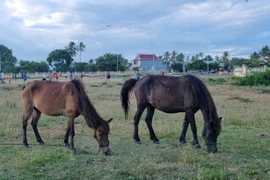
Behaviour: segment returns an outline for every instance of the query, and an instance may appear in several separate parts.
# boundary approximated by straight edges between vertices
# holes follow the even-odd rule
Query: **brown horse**
[[[221,130],[221,118],[218,117],[214,102],[207,88],[202,81],[195,77],[196,76],[188,75],[179,77],[175,77],[156,75],[149,75],[139,80],[133,79],[127,80],[123,85],[121,91],[121,101],[123,110],[124,110],[126,119],[127,119],[129,107],[129,94],[133,89],[137,103],[137,110],[134,119],[134,135],[133,137],[137,143],[141,143],[138,133],[138,125],[143,111],[147,108],[146,122],[150,135],[150,139],[159,144],[159,140],[156,136],[152,127],[152,120],[155,109],[157,109],[166,113],[170,113],[185,112],[185,117],[181,134],[179,140],[182,144],[186,144],[186,132],[189,124],[191,125],[191,129],[193,133],[193,145],[197,148],[201,148],[197,136],[197,131],[194,114],[199,110],[201,110],[204,118],[204,127],[202,135],[207,145],[209,152],[217,152],[217,138]]]
[[[44,144],[44,142],[41,138],[37,126],[38,120],[40,119],[41,113],[51,116],[64,116],[68,117],[68,123],[66,133],[64,139],[64,143],[73,150],[75,150],[74,145],[74,137],[75,133],[74,126],[74,119],[80,115],[82,115],[90,128],[94,129],[94,138],[98,141],[99,145],[103,152],[106,156],[110,151],[108,136],[110,129],[109,124],[112,119],[106,121],[101,118],[90,101],[86,94],[84,86],[80,80],[73,80],[69,82],[34,81],[22,87],[22,98],[24,106],[24,111],[22,119],[23,129],[23,142],[25,147],[28,147],[28,144],[26,135],[27,123],[29,118],[33,118],[31,124],[35,135],[37,140],[40,144]],[[71,136],[69,143],[69,135]]]

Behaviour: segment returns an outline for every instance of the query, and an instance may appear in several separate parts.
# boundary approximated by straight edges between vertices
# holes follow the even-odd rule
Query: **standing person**
[[[2,71],[0,71],[0,84],[4,82],[3,79]]]
[[[67,79],[67,73],[65,73],[65,79]]]
[[[53,79],[53,74],[51,70],[49,76],[51,82]]]
[[[15,72],[14,76],[15,82],[17,79],[17,74]]]
[[[83,79],[83,73],[81,73],[81,79]]]
[[[9,84],[11,84],[12,76],[10,74],[8,77]]]
[[[110,72],[108,70],[107,74],[107,78],[106,83],[109,79],[110,82]]]
[[[27,73],[23,73],[23,78],[24,84],[26,82],[27,78]]]
[[[55,75],[56,81],[58,81],[59,75],[57,71]]]
[[[42,74],[42,80],[46,80],[46,73],[44,71]]]
[[[72,80],[73,76],[71,71],[70,74],[70,80]]]
[[[126,74],[123,78],[123,82],[126,82],[127,78]]]

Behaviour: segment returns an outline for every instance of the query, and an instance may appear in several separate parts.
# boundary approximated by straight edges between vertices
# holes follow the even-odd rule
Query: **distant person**
[[[55,74],[56,81],[58,81],[59,77],[59,75],[57,71]]]
[[[51,70],[49,74],[50,81],[54,80],[53,79],[53,74]]]
[[[67,73],[65,73],[65,79],[67,79]]]
[[[42,80],[46,80],[46,73],[44,71],[42,74]]]
[[[27,78],[27,73],[23,73],[23,78],[24,84],[26,82]]]
[[[70,80],[72,80],[73,76],[72,72],[70,72]]]
[[[12,76],[10,74],[8,77],[9,84],[11,84]]]
[[[4,82],[3,81],[3,78],[2,71],[0,71],[0,83]]]
[[[138,69],[136,76],[137,76],[137,80],[141,79],[140,78],[140,71]]]
[[[123,78],[123,82],[126,82],[127,78],[126,74]]]
[[[81,79],[83,79],[83,73],[81,73]]]
[[[16,73],[13,73],[13,77],[12,78],[16,81],[17,80],[17,76]]]
[[[107,78],[106,82],[109,81],[110,81],[110,76],[111,78],[110,72],[107,72]]]

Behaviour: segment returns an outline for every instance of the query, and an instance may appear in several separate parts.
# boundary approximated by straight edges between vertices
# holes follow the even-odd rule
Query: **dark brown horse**
[[[73,80],[69,82],[34,81],[22,87],[22,98],[24,106],[23,121],[23,142],[25,147],[28,147],[28,144],[26,135],[27,123],[29,118],[33,118],[31,124],[37,140],[41,144],[45,143],[41,138],[37,126],[38,120],[40,119],[41,113],[51,116],[64,116],[68,117],[68,123],[66,133],[64,139],[64,143],[73,150],[75,150],[74,145],[74,137],[75,133],[74,126],[74,119],[80,115],[82,115],[89,127],[94,130],[94,138],[98,141],[99,145],[103,152],[106,156],[110,151],[108,136],[110,129],[109,124],[112,119],[106,121],[101,118],[90,101],[86,94],[84,86],[80,80]],[[69,142],[69,135],[71,136]]]
[[[221,130],[221,118],[218,117],[215,104],[207,88],[202,81],[195,77],[196,76],[188,75],[179,77],[175,77],[156,75],[149,75],[139,80],[133,79],[127,80],[123,85],[121,91],[121,101],[123,110],[124,110],[126,119],[127,119],[129,107],[129,95],[132,90],[134,90],[137,103],[137,110],[134,119],[134,135],[133,137],[137,143],[141,143],[138,133],[138,125],[143,112],[147,107],[147,115],[145,120],[150,134],[150,139],[159,144],[159,140],[156,136],[152,127],[152,120],[155,109],[157,109],[166,113],[170,113],[185,112],[185,117],[182,132],[179,139],[182,144],[186,144],[186,132],[189,124],[191,125],[191,129],[193,133],[193,145],[197,148],[201,148],[197,136],[197,131],[194,114],[199,110],[201,110],[204,118],[204,127],[202,135],[207,145],[209,152],[217,152],[217,138]]]

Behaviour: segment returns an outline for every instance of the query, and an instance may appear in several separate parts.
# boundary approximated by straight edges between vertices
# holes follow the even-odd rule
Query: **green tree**
[[[62,49],[57,49],[50,52],[50,53],[46,60],[47,61],[49,65],[53,65],[54,66],[57,68],[57,71],[68,71],[73,61],[73,59],[67,51]]]
[[[193,62],[188,64],[187,67],[188,70],[206,70],[206,63],[205,63],[201,60],[194,60]]]
[[[80,63],[81,61],[81,52],[85,52],[84,51],[86,47],[84,43],[82,42],[78,42],[78,45],[77,50],[79,51],[80,55]]]
[[[124,59],[121,54],[116,54],[106,53],[105,55],[101,56],[96,59],[96,65],[98,70],[101,71],[117,71],[117,58],[118,60],[118,70],[121,71],[125,71],[128,67],[128,60]]]
[[[173,62],[171,65],[171,69],[176,72],[183,72],[183,64],[179,62]]]
[[[162,57],[163,62],[166,64],[167,64],[168,67],[170,64],[170,54],[167,50]]]
[[[12,49],[9,49],[5,46],[1,44],[0,47],[0,71],[7,72],[5,73],[12,72],[16,71],[16,67],[15,66],[17,62],[17,58],[12,54]]]
[[[86,62],[74,62],[73,65],[74,70],[80,72],[87,71],[87,67],[88,63]]]
[[[43,61],[39,62],[31,61],[21,60],[19,63],[21,72],[28,72],[32,73],[37,72],[47,72],[48,70],[48,65],[47,63]]]
[[[225,65],[225,69],[231,70],[231,67],[230,62],[228,58],[230,56],[228,51],[224,51],[222,59],[222,61]]]
[[[74,42],[72,41],[70,41],[68,45],[68,46],[65,47],[65,49],[72,58],[75,57],[77,52],[78,48]]]
[[[203,59],[204,55],[202,52],[198,52],[200,53],[198,55],[200,59]]]
[[[253,62],[259,59],[260,57],[260,55],[256,52],[255,52],[251,54],[250,57],[251,61]]]
[[[170,61],[173,62],[171,63],[176,62],[177,53],[174,49],[174,52],[173,50],[170,57]]]
[[[185,55],[183,53],[179,53],[178,55],[177,53],[176,60],[178,62],[183,62],[185,58]]]
[[[261,51],[259,53],[260,57],[270,57],[270,50],[268,46],[267,45],[263,47],[262,47]]]

